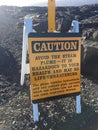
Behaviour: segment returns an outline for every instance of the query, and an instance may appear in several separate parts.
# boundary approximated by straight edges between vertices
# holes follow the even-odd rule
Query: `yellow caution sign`
[[[30,33],[29,36],[29,50],[30,70],[30,79],[31,89],[32,101],[36,103],[37,102],[39,102],[44,99],[47,100],[51,99],[51,98],[55,99],[56,98],[63,97],[70,94],[76,94],[80,92],[80,58],[81,42],[81,38],[79,34],[75,34],[68,33],[70,34],[64,34],[52,33],[44,34]]]

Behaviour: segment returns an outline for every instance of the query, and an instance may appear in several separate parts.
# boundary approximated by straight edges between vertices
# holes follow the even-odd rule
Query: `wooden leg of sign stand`
[[[32,30],[32,19],[28,18],[25,18],[24,21],[23,34],[23,40],[22,53],[22,57],[21,70],[21,77],[20,84],[23,85],[24,83],[25,76],[26,72],[26,66],[27,68],[26,61],[27,54],[28,48],[28,35],[31,31],[32,33],[33,28]]]
[[[37,122],[39,122],[39,113],[38,108],[38,104],[36,104],[32,103],[33,111],[34,120],[35,124]]]
[[[76,95],[76,113],[79,114],[81,113],[81,98],[79,94],[77,97]]]
[[[20,84],[23,85],[24,84],[24,80],[26,72],[26,68],[27,66],[26,61],[28,46],[28,34],[33,31],[32,20],[31,18],[25,18],[24,21],[23,35],[23,39],[22,54],[22,58],[21,73],[21,77]],[[34,121],[34,122],[38,122],[39,120],[38,108],[38,104],[32,104],[33,109]]]
[[[23,85],[24,84],[25,72],[26,61],[26,57],[27,53],[26,55],[27,51],[25,39],[26,37],[26,27],[24,25],[23,32],[23,39],[22,52],[22,57],[21,70],[21,77],[20,84]]]
[[[34,122],[38,122],[39,121],[39,117],[38,104],[34,104],[32,103],[33,110]],[[28,34],[33,31],[33,29],[32,20],[29,18],[26,19],[27,23],[27,32]],[[28,48],[28,45],[27,46]]]
[[[79,114],[81,113],[81,96],[79,95],[77,96],[76,97],[76,113]],[[72,23],[73,27],[73,31],[71,32],[78,33],[79,33],[79,24],[78,20],[73,20]]]
[[[38,122],[39,122],[39,117],[38,104],[35,104],[31,102],[32,104],[33,117],[35,123]],[[32,89],[30,85],[30,87],[31,99],[32,102]]]

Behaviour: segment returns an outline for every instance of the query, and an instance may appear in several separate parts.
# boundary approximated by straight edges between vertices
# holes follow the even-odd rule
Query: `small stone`
[[[91,102],[94,102],[94,99],[92,99]]]
[[[12,124],[14,125],[16,122],[17,121],[13,121]]]

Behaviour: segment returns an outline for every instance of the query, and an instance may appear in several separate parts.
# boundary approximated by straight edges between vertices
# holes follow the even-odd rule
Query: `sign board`
[[[35,103],[39,102],[42,100],[49,100],[51,99],[63,97],[70,94],[75,94],[80,93],[80,64],[81,36],[77,33],[69,33],[65,34],[59,33],[45,33],[47,34],[30,33],[29,36],[29,50],[30,70],[30,77],[31,93],[32,101]]]

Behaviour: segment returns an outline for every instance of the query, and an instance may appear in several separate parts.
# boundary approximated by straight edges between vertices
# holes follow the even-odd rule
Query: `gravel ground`
[[[77,130],[75,129],[84,130],[98,130],[98,91],[97,86],[98,88],[98,83],[97,81],[93,79],[89,79],[84,77],[82,77],[81,86],[81,97],[82,113],[78,115],[78,114],[75,113],[75,97],[69,97],[57,100],[47,102],[39,103],[39,112],[40,120],[38,123],[34,123],[33,118],[32,109],[30,101],[29,93],[29,89],[28,85],[26,85],[22,88],[21,88],[19,92],[5,104],[0,107],[0,130],[66,130]],[[12,92],[13,94],[13,89]]]

